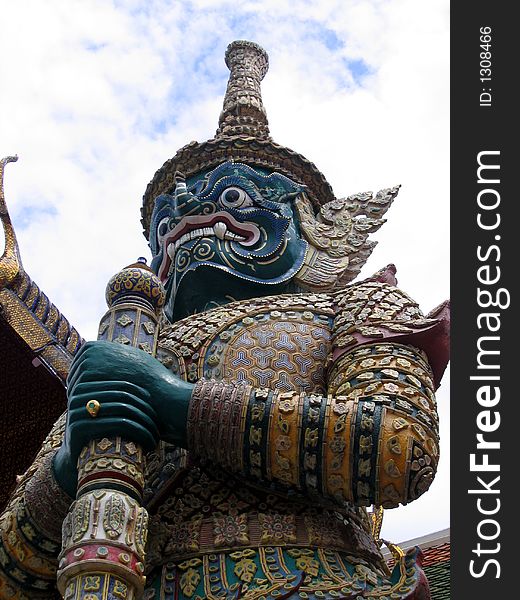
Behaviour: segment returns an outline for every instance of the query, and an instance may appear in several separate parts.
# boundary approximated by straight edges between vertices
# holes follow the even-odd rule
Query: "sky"
[[[224,62],[225,47],[234,39],[246,39],[259,43],[269,53],[270,67],[261,88],[273,140],[303,154],[325,174],[337,197],[402,184],[400,193],[386,216],[388,221],[374,237],[379,243],[360,275],[361,280],[391,262],[396,264],[399,287],[412,296],[426,313],[449,297],[449,6],[448,0],[244,0],[133,0],[28,0],[4,4],[0,24],[0,84],[0,156],[18,154],[19,161],[6,167],[5,184],[6,199],[17,234],[25,270],[86,339],[95,339],[100,318],[105,311],[104,290],[109,277],[140,256],[151,258],[139,219],[142,196],[155,171],[185,143],[210,139],[215,132],[229,73]],[[437,395],[441,420],[441,459],[438,474],[428,493],[406,507],[385,512],[382,537],[397,543],[449,527],[449,372]]]

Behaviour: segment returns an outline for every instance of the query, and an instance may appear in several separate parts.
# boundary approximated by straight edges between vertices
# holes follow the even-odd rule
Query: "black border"
[[[520,529],[516,508],[519,496],[516,487],[520,448],[514,443],[519,436],[512,431],[518,422],[517,413],[520,398],[515,386],[515,368],[520,370],[520,342],[516,341],[518,326],[515,316],[517,301],[513,286],[520,239],[520,231],[517,225],[520,214],[519,199],[513,188],[520,166],[516,160],[520,153],[514,143],[519,127],[518,109],[514,110],[518,49],[518,26],[513,15],[514,3],[475,0],[470,2],[453,1],[451,7],[451,247],[452,342],[451,425],[451,508],[452,596],[453,600],[516,597],[518,592],[516,560]],[[477,246],[487,247],[494,243],[500,244],[500,261],[496,262],[497,252],[491,255],[489,264],[501,267],[501,280],[497,286],[510,290],[512,302],[507,309],[499,310],[501,323],[499,348],[501,401],[494,410],[500,411],[500,428],[488,438],[501,441],[500,450],[490,451],[490,461],[500,463],[500,495],[481,495],[482,498],[500,497],[501,509],[494,517],[500,524],[501,533],[494,542],[481,541],[482,547],[493,548],[500,542],[499,552],[478,557],[472,552],[479,541],[477,530],[479,521],[486,518],[477,511],[477,495],[468,494],[468,490],[476,488],[476,476],[481,475],[489,481],[491,474],[470,472],[470,454],[476,452],[477,414],[483,408],[476,402],[476,392],[480,384],[469,379],[471,375],[482,374],[476,370],[477,338],[486,334],[477,327],[477,314],[487,311],[477,305],[477,269],[484,264],[477,257]],[[487,150],[500,150],[500,184],[495,186],[500,194],[501,227],[492,232],[481,230],[477,224],[477,196],[482,187],[477,181],[477,154]],[[480,82],[480,27],[492,27],[492,83]],[[470,560],[476,559],[475,571],[482,570],[486,557],[494,558],[500,563],[500,577],[496,578],[497,566],[489,564],[481,578],[472,577],[469,568]],[[492,95],[491,106],[479,106],[479,97],[483,87],[490,86]],[[493,238],[498,234],[501,238],[498,243]]]

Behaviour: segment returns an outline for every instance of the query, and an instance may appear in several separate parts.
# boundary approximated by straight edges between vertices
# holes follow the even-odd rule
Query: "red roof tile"
[[[441,544],[443,545],[427,548],[422,550],[424,554],[422,568],[442,562],[446,562],[450,560],[450,543]]]

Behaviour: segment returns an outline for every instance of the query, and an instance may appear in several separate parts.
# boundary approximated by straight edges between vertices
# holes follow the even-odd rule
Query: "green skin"
[[[193,385],[178,378],[153,357],[139,349],[105,341],[87,342],[75,358],[68,377],[68,407],[67,424],[64,442],[55,456],[53,465],[55,476],[59,484],[71,497],[75,496],[77,484],[77,458],[82,448],[92,439],[121,435],[139,444],[147,451],[153,450],[161,439],[181,447],[186,447],[186,426],[189,403]],[[91,399],[97,399],[102,406],[95,420],[87,412],[85,406]]]

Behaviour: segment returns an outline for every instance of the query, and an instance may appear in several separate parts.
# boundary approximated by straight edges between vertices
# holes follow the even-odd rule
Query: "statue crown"
[[[225,54],[225,61],[230,71],[230,75],[219,120],[219,126],[216,133],[216,138],[226,136],[243,135],[260,139],[270,139],[267,116],[262,101],[260,84],[266,73],[269,65],[267,52],[254,42],[239,40],[231,43],[228,47]]]

